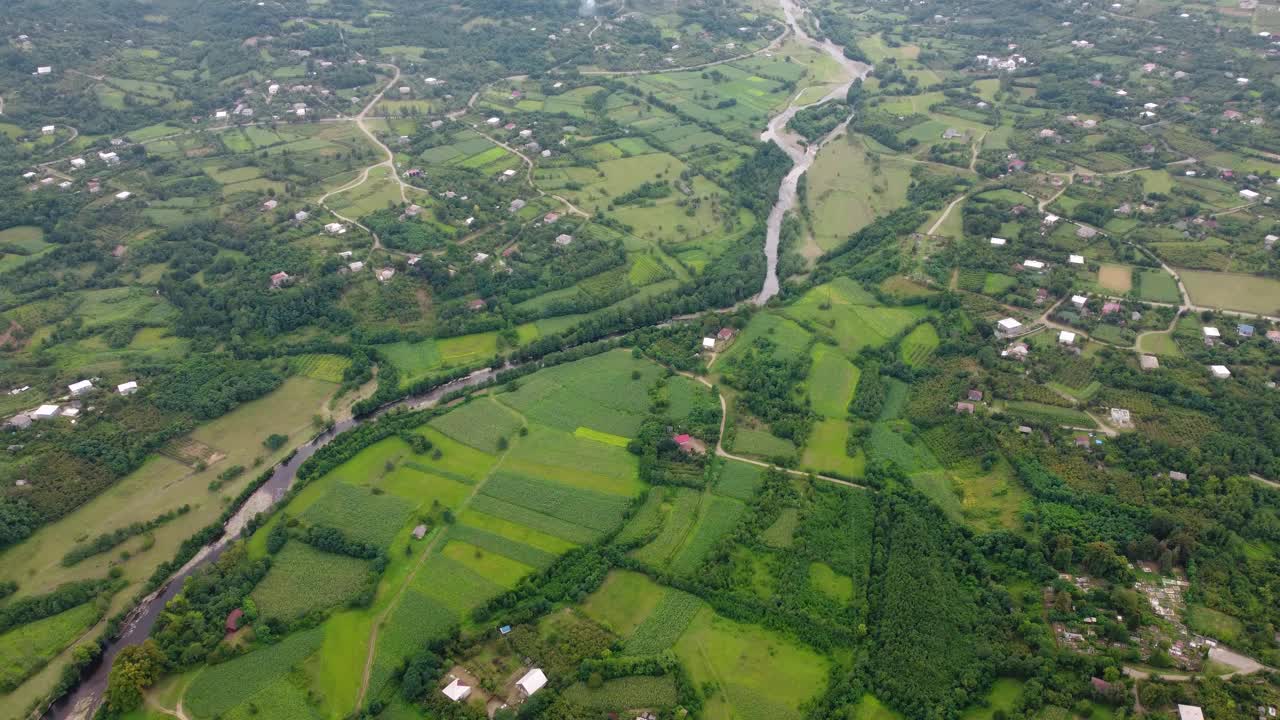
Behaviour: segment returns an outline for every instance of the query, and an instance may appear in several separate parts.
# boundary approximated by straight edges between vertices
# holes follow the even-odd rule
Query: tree
[[[112,713],[123,714],[136,708],[142,703],[142,693],[158,679],[166,657],[153,640],[148,639],[143,644],[125,647],[117,656],[109,673],[106,699],[108,708]]]

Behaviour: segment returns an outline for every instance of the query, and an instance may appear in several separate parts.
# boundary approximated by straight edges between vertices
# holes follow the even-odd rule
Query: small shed
[[[1179,720],[1204,720],[1204,715],[1202,710],[1199,706],[1194,706],[1179,704],[1177,707],[1178,710]]]
[[[1007,239],[998,237],[990,237],[990,244],[994,246],[1003,246],[1007,244]]]
[[[1027,259],[1022,263],[1025,268],[1038,271],[1045,269],[1045,263],[1041,261],[1032,259]]]
[[[967,399],[972,402],[981,402],[984,396],[983,391],[975,389],[970,389],[967,394]]]

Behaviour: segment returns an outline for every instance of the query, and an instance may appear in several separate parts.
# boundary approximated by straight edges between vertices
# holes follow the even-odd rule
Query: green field
[[[300,667],[306,658],[319,649],[322,639],[322,629],[314,629],[292,635],[278,643],[226,662],[205,668],[197,674],[183,696],[183,704],[191,717],[206,720],[225,715],[244,703],[275,697],[284,689],[279,682]]]
[[[611,572],[599,588],[585,599],[581,606],[583,612],[589,617],[607,628],[623,639],[628,639],[653,613],[666,596],[668,589],[657,584],[646,575],[626,570],[616,570]]]
[[[763,469],[757,466],[741,462],[726,460],[721,466],[720,473],[714,490],[720,494],[746,501],[753,496],[762,479]]]
[[[900,348],[900,353],[904,361],[914,367],[924,364],[938,346],[940,341],[937,331],[932,324],[924,323],[915,328],[903,338]]]
[[[745,506],[739,501],[713,495],[704,497],[697,521],[671,563],[671,571],[676,574],[687,575],[694,573],[702,563],[715,545],[734,528],[745,510]]]
[[[844,420],[823,420],[814,424],[813,429],[807,441],[802,458],[802,466],[821,472],[834,472],[846,477],[857,477],[862,475],[866,463],[860,452],[857,457],[849,457],[846,452],[846,444],[849,432],[849,423]]]
[[[564,697],[579,706],[597,710],[622,710],[640,707],[663,707],[675,704],[677,697],[674,679],[670,677],[635,676],[607,680],[599,688],[591,688],[579,681],[564,692]]]
[[[1273,315],[1280,315],[1280,281],[1274,279],[1240,273],[1227,273],[1185,269],[1178,271],[1193,303],[1202,306]]]
[[[717,691],[707,698],[703,716],[711,720],[789,720],[801,718],[801,705],[819,693],[825,685],[830,660],[777,634],[759,627],[741,624],[719,616],[709,609],[703,609],[696,617],[674,647],[676,654],[688,669],[696,686],[713,683]]]
[[[386,547],[404,525],[413,506],[410,502],[392,495],[374,493],[369,490],[341,482],[334,484],[325,495],[309,507],[301,516],[304,521],[313,525],[337,528],[350,538],[379,547]]]
[[[662,504],[661,513],[663,517],[660,531],[652,541],[632,553],[633,557],[645,564],[659,569],[666,568],[685,541],[698,518],[701,499],[700,493],[688,488],[675,488],[667,492],[667,500]]]
[[[346,602],[364,587],[371,569],[367,561],[320,551],[298,540],[288,542],[273,559],[272,566],[266,577],[255,587],[252,596],[263,616],[290,621],[316,610],[325,610]]]
[[[499,399],[524,415],[527,419],[572,433],[580,426],[624,437],[634,437],[649,406],[648,390],[662,371],[653,363],[634,359],[628,352],[609,352],[597,356],[547,369],[520,381],[518,391],[501,395]],[[633,379],[632,373],[639,373],[639,377]]]
[[[462,405],[431,421],[431,426],[460,442],[486,452],[497,452],[500,440],[511,438],[523,424],[521,418],[508,408],[486,396]]]
[[[1142,270],[1139,276],[1139,294],[1142,299],[1155,302],[1174,303],[1181,303],[1181,297],[1176,281],[1167,273],[1160,270]]]
[[[18,627],[0,635],[0,688],[12,688],[35,672],[89,629],[100,618],[101,610],[93,603],[86,603],[54,615]]]
[[[808,209],[814,220],[814,240],[822,251],[830,250],[848,239],[850,235],[869,224],[878,217],[906,204],[906,192],[910,182],[910,163],[890,155],[881,157],[877,164],[870,160],[861,136],[854,133],[849,134],[824,146],[806,176]]]
[[[827,345],[820,344],[814,346],[812,352],[813,360],[807,385],[813,410],[821,416],[834,419],[847,416],[849,404],[852,400],[859,376],[859,369],[839,352]]]

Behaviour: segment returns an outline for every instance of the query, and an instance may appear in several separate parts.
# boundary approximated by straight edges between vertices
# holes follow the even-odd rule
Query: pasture
[[[754,494],[761,481],[764,470],[757,466],[735,461],[727,460],[721,464],[719,476],[714,490],[719,494],[745,501],[750,499]]]
[[[825,344],[818,344],[813,346],[811,354],[813,359],[807,386],[812,407],[815,413],[827,418],[842,418],[846,416],[860,375],[859,369],[838,351]]]
[[[812,289],[797,302],[780,311],[794,320],[811,322],[834,339],[839,349],[851,356],[863,347],[883,345],[929,312],[924,306],[892,307],[881,306],[852,280],[840,278],[835,281]]]
[[[797,449],[793,442],[787,439],[777,437],[763,429],[740,427],[734,431],[732,448],[735,452],[763,457],[793,456]]]
[[[671,572],[680,575],[688,575],[694,573],[706,558],[716,543],[733,529],[746,509],[742,502],[713,495],[704,496],[699,509],[699,515],[697,521],[673,559],[671,566]]]
[[[1132,268],[1124,265],[1102,263],[1099,268],[1097,281],[1101,287],[1116,294],[1122,295],[1132,290]]]
[[[38,670],[96,623],[101,615],[101,609],[90,602],[37,621],[21,625],[0,636],[0,695],[17,685]]]
[[[605,627],[624,640],[630,638],[638,627],[650,617],[669,591],[656,583],[646,575],[626,570],[612,570],[599,588],[583,601],[581,609],[588,617]]]
[[[906,192],[910,182],[910,163],[892,155],[881,155],[876,163],[871,160],[860,135],[848,133],[844,137],[824,145],[806,176],[807,189],[806,202],[812,218],[814,240],[822,251],[831,250],[877,218],[906,204]]]
[[[695,684],[703,688],[709,684],[716,689],[707,699],[703,715],[709,720],[796,720],[801,717],[801,705],[824,689],[830,664],[828,659],[772,631],[723,618],[707,608],[700,611],[676,643],[675,653],[688,670]]]
[[[1177,283],[1172,276],[1162,270],[1141,270],[1139,277],[1139,285],[1138,289],[1141,299],[1154,302],[1175,303],[1181,303],[1181,294],[1178,289]]]
[[[860,451],[856,457],[847,456],[846,443],[849,431],[849,423],[844,420],[825,419],[815,423],[805,446],[801,461],[802,467],[819,472],[833,472],[845,477],[857,477],[862,475],[865,467],[865,459]]]
[[[1179,270],[1179,274],[1194,304],[1208,307],[1280,316],[1280,281],[1270,278],[1240,273],[1229,273],[1195,270]]]

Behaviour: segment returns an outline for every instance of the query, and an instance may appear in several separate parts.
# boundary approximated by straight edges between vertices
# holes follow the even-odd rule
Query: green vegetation
[[[252,597],[264,617],[290,621],[317,610],[324,610],[338,606],[350,600],[363,590],[370,572],[369,563],[358,559],[324,552],[301,542],[294,541],[288,543],[273,559],[272,568],[254,590]]]

